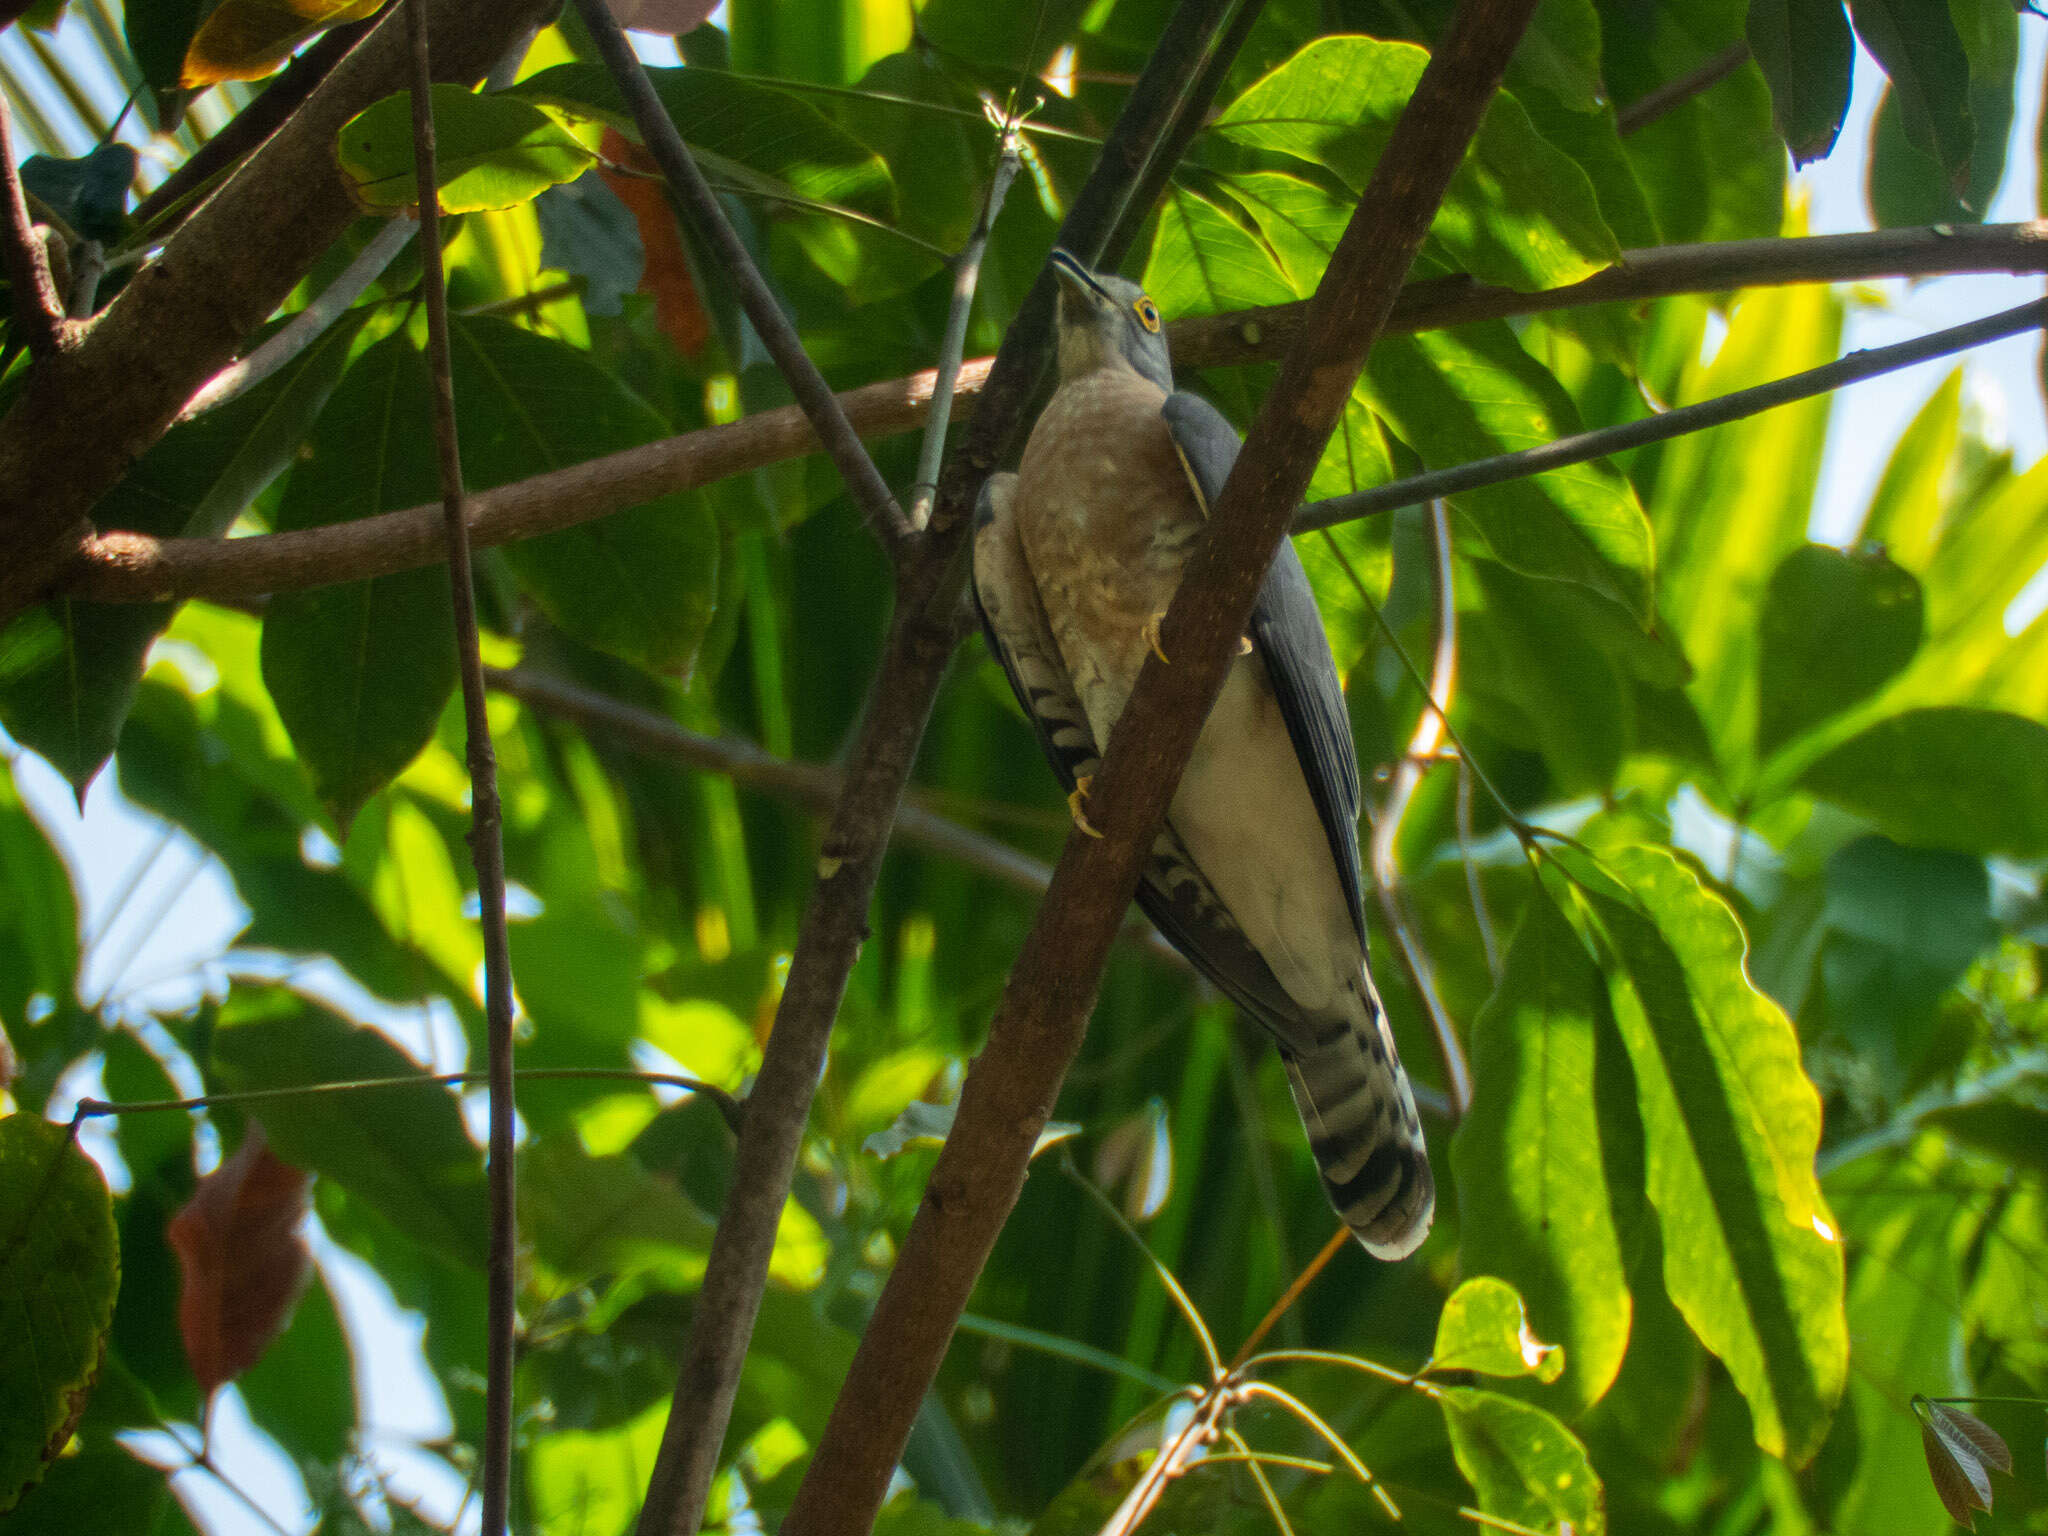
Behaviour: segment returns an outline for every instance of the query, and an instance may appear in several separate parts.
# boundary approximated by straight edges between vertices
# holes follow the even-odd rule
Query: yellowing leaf
[[[223,0],[195,33],[186,53],[179,82],[183,88],[197,89],[231,80],[258,80],[278,71],[301,43],[325,29],[373,15],[384,0]]]

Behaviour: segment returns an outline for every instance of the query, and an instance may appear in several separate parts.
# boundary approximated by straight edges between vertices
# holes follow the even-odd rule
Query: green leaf
[[[1440,1315],[1428,1370],[1432,1372],[1467,1371],[1502,1377],[1533,1376],[1544,1383],[1555,1382],[1567,1364],[1562,1346],[1543,1342],[1531,1331],[1521,1298],[1513,1286],[1496,1277],[1481,1275],[1465,1280],[1447,1300]]]
[[[435,175],[441,211],[450,214],[511,208],[528,202],[549,187],[576,180],[597,157],[559,123],[531,103],[503,93],[476,94],[457,84],[436,84],[432,90],[436,156]],[[419,203],[410,94],[401,93],[381,99],[343,124],[336,141],[336,157],[351,195],[365,211],[399,213],[415,209]]]
[[[666,1398],[659,1398],[633,1419],[615,1428],[595,1431],[569,1430],[537,1435],[526,1452],[524,1468],[531,1516],[539,1536],[623,1536],[639,1510],[662,1438],[669,1407]]]
[[[1945,850],[1906,848],[1880,837],[1866,836],[1848,844],[1827,861],[1821,961],[1829,1015],[1893,1096],[1902,1092],[1927,1053],[1937,1029],[1936,1004],[1997,934],[1990,908],[1990,880],[1982,859]]]
[[[317,1282],[302,1297],[286,1330],[269,1345],[260,1361],[239,1377],[236,1384],[256,1422],[296,1458],[332,1464],[342,1463],[350,1452],[358,1420],[354,1362],[332,1296],[323,1280]]]
[[[1631,1307],[1609,1167],[1627,1176],[1641,1167],[1640,1135],[1631,1103],[1611,1103],[1612,1064],[1600,1071],[1600,1056],[1621,1050],[1600,972],[1575,931],[1539,882],[1533,888],[1496,991],[1474,1022],[1470,1044],[1475,1096],[1451,1143],[1460,1209],[1486,1213],[1463,1229],[1460,1254],[1466,1273],[1503,1275],[1525,1296],[1540,1336],[1562,1340],[1564,1411],[1571,1414],[1602,1397],[1618,1371],[1629,1339]]]
[[[1840,1190],[1840,1205],[1858,1239],[1858,1252],[1848,1294],[1848,1315],[1858,1361],[1844,1401],[1845,1437],[1855,1445],[1854,1472],[1829,1515],[1832,1528],[1841,1531],[1881,1529],[1934,1536],[1949,1529],[1920,1453],[1918,1426],[1906,1405],[1915,1393],[1956,1394],[1972,1390],[1965,1367],[1966,1337],[1958,1262],[1952,1242],[1960,1213],[1914,1161],[1858,1172],[1857,1182],[1878,1182],[1896,1192],[1855,1193],[1853,1184]]]
[[[354,341],[371,310],[351,310],[271,378],[232,401],[166,433],[94,507],[94,520],[101,529],[198,538],[217,538],[286,468],[341,376]],[[16,621],[0,645],[0,720],[15,739],[46,757],[81,796],[113,752],[133,701],[149,649],[176,611],[176,604],[101,604],[60,598]]]
[[[77,159],[33,155],[20,164],[19,175],[25,190],[48,206],[73,230],[85,238],[114,244],[124,232],[128,195],[137,171],[136,151],[127,143],[108,143]]]
[[[1847,551],[1808,544],[1786,556],[1771,577],[1762,610],[1759,649],[1757,753],[1763,757],[1807,729],[1873,695],[1908,664],[1921,641],[1924,617],[1920,582],[1874,546]]]
[[[1521,1401],[1477,1388],[1444,1388],[1439,1399],[1457,1465],[1475,1490],[1481,1511],[1535,1530],[1569,1529],[1581,1536],[1601,1536],[1606,1531],[1605,1492],[1581,1442],[1552,1415]]]
[[[60,1004],[73,996],[79,965],[79,916],[67,867],[23,802],[11,772],[0,772],[0,1024],[18,1032],[26,1024],[31,1000],[39,996]],[[26,1037],[17,1032],[14,1044],[26,1054],[31,1049]]]
[[[117,1243],[109,1193],[96,1165],[79,1150],[67,1129],[25,1112],[0,1118],[0,1375],[8,1384],[0,1399],[0,1513],[11,1509],[70,1440],[99,1370],[119,1281]]]
[[[1798,788],[1861,814],[1892,840],[1912,846],[2029,858],[2048,853],[2048,727],[2016,715],[1980,709],[1934,708],[1911,710],[1876,723],[1814,762],[1799,778]]]
[[[1880,226],[1899,227],[1923,223],[1983,220],[2003,176],[2014,106],[2014,89],[2018,58],[2018,17],[2008,0],[1951,0],[1948,8],[1969,63],[1967,106],[1976,126],[1966,175],[1959,178],[1911,138],[1905,119],[1904,94],[1895,88],[1884,95],[1874,122],[1868,180],[1871,208]]]
[[[1848,0],[1857,35],[1889,75],[1909,143],[1936,161],[1958,191],[1964,185],[1976,134],[1968,96],[1970,64],[1947,4],[1925,0]]]
[[[437,566],[273,597],[264,619],[261,653],[262,677],[322,803],[344,831],[367,800],[401,771],[427,743],[455,681],[456,661],[447,573]],[[421,429],[432,418],[432,393],[424,362],[404,332],[395,332],[363,353],[342,377],[288,482],[277,516],[279,532],[335,523],[434,501],[440,493],[433,433]]]
[[[1820,1127],[1820,1098],[1802,1071],[1797,1038],[1782,1011],[1751,984],[1744,970],[1744,936],[1731,911],[1668,851],[1626,846],[1606,854],[1605,866],[1627,888],[1625,897],[1585,888],[1584,895],[1621,970],[1611,980],[1616,1016],[1634,1069],[1644,1123],[1648,1192],[1663,1234],[1665,1287],[1699,1339],[1723,1361],[1748,1402],[1757,1442],[1765,1451],[1802,1466],[1820,1445],[1843,1385],[1847,1348],[1842,1309],[1842,1249],[1813,1172]]]
[[[1798,166],[1826,157],[1834,146],[1849,105],[1855,53],[1854,39],[1841,0],[1752,0],[1745,25],[1750,50],[1771,89],[1774,122]]]
[[[1663,450],[1644,498],[1656,533],[1660,607],[1695,674],[1690,693],[1727,777],[1740,785],[1754,753],[1754,725],[1762,610],[1770,577],[1787,555],[1805,543],[1830,405],[1820,399],[1680,439]],[[1706,399],[1833,360],[1838,354],[1841,302],[1822,288],[1751,292],[1736,303],[1718,353],[1704,366],[1692,352],[1671,395],[1674,404]]]
[[[1375,408],[1432,469],[1538,445],[1581,430],[1577,411],[1558,381],[1525,350],[1506,322],[1485,322],[1426,334],[1382,337],[1368,360],[1367,373]],[[1521,573],[1588,587],[1648,620],[1655,557],[1648,523],[1628,480],[1606,462],[1595,462],[1453,497],[1462,527],[1476,532],[1493,558]]]
[[[887,1128],[872,1133],[863,1141],[863,1151],[880,1159],[892,1158],[911,1148],[938,1148],[950,1133],[957,1109],[957,1105],[938,1105],[922,1101],[914,1101],[906,1105]],[[1085,1128],[1076,1122],[1048,1121],[1039,1134],[1032,1150],[1033,1157],[1059,1143],[1081,1135]]]
[[[177,83],[191,89],[230,80],[258,80],[280,69],[298,45],[324,29],[371,14],[378,8],[378,0],[222,0],[210,9],[188,49]]]
[[[1166,315],[1178,318],[1288,302],[1299,296],[1269,248],[1217,204],[1186,188],[1170,187],[1160,207],[1151,252],[1144,271],[1143,286]]]
[[[535,1260],[546,1268],[551,1286],[564,1290],[605,1276],[617,1284],[634,1283],[678,1291],[691,1289],[701,1277],[715,1223],[669,1179],[652,1173],[631,1153],[597,1157],[586,1152],[573,1132],[557,1132],[528,1145],[520,1153],[518,1187],[522,1241],[531,1243]]]
[[[371,1205],[407,1236],[469,1267],[482,1268],[489,1246],[481,1153],[465,1129],[458,1101],[446,1088],[426,1081],[340,1093],[318,1092],[265,1099],[250,1106],[280,1157],[329,1179]],[[349,1023],[324,1008],[284,993],[238,994],[224,1010],[212,1037],[212,1075],[220,1088],[236,1090],[296,1088],[319,1083],[420,1077],[423,1070],[380,1032]]]
[[[1963,369],[1956,368],[1942,381],[1895,444],[1883,476],[1871,500],[1860,535],[1862,539],[1880,546],[1888,557],[1911,571],[1924,571],[1937,546],[1947,502],[1948,482],[1957,457],[1961,416]]]
[[[1620,248],[1600,215],[1598,199],[1584,172],[1536,133],[1520,105],[1504,93],[1496,96],[1436,218],[1432,233],[1462,269],[1481,279],[1527,292],[1577,281],[1616,260]],[[1420,47],[1362,37],[1328,37],[1311,42],[1224,108],[1213,127],[1230,139],[1328,167],[1356,192],[1362,189],[1400,111],[1412,94],[1428,55]]]
[[[706,497],[686,492],[665,495],[585,524],[511,545],[504,553],[523,585],[557,625],[586,644],[655,671],[688,674],[712,618],[717,585],[720,534]],[[475,489],[487,489],[657,440],[670,430],[661,417],[596,363],[588,352],[497,318],[457,318],[450,327],[464,476]]]
[[[728,161],[781,183],[806,199],[843,205],[880,218],[893,216],[896,196],[888,168],[879,156],[801,99],[789,93],[713,69],[657,68],[647,71],[659,97],[687,144],[716,158],[704,168],[715,177],[718,160]],[[571,63],[544,69],[501,94],[602,120],[637,141],[639,131],[608,72],[599,64]]]

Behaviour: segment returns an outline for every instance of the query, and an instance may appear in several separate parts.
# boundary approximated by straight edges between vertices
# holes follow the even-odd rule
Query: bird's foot
[[[1251,639],[1247,636],[1240,635],[1237,645],[1236,656],[1241,657],[1251,655],[1255,648]]]
[[[1162,649],[1160,633],[1165,614],[1163,611],[1152,614],[1141,626],[1141,633],[1152,653],[1164,664],[1170,664],[1170,659]]]
[[[1086,815],[1083,806],[1092,784],[1092,774],[1078,777],[1075,788],[1067,798],[1070,813],[1077,828],[1086,835],[1100,839],[1103,834],[1091,824]]]

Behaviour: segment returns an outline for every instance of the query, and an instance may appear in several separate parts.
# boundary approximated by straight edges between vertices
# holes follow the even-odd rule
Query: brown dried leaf
[[[1972,1508],[1990,1511],[1991,1493],[1987,1472],[1974,1455],[1958,1456],[1930,1422],[1923,1419],[1921,1426],[1924,1452],[1935,1491],[1952,1519],[1958,1524],[1974,1531]]]
[[[655,298],[657,327],[685,356],[697,356],[710,337],[710,323],[695,287],[676,217],[659,180],[601,168],[602,178],[633,215],[643,246],[644,266],[639,291]],[[600,151],[606,166],[620,166],[645,173],[654,169],[651,155],[615,130],[606,128]]]
[[[274,1157],[260,1128],[253,1124],[237,1152],[204,1180],[168,1225],[168,1237],[182,1267],[179,1328],[195,1376],[207,1395],[255,1364],[287,1325],[311,1275],[311,1252],[299,1228],[308,1208],[311,1175]]]
[[[1978,1417],[1958,1408],[1932,1400],[1925,1400],[1924,1409],[1939,1434],[1960,1456],[1964,1443],[1977,1460],[2009,1476],[2013,1467],[2012,1453],[2004,1438]]]

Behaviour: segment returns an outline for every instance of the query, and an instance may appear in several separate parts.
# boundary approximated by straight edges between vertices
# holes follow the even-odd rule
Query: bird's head
[[[1174,389],[1163,322],[1155,304],[1138,285],[1114,274],[1093,272],[1062,247],[1054,249],[1049,261],[1059,282],[1057,348],[1059,374],[1064,383],[1102,367],[1127,367],[1169,392]]]

